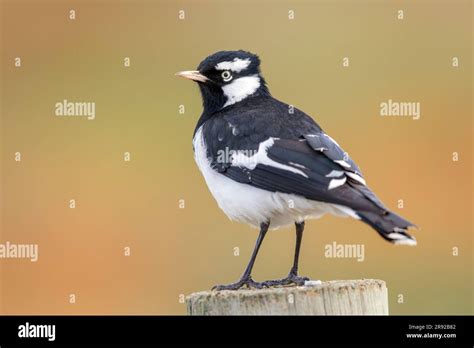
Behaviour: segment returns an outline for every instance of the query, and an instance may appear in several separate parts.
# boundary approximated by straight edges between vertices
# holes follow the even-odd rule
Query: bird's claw
[[[282,279],[276,280],[270,280],[262,282],[262,284],[266,287],[282,286],[291,285],[302,286],[304,285],[306,281],[311,280],[307,277],[305,277],[299,276],[293,273],[290,273],[287,277]]]
[[[246,277],[248,278],[243,278],[238,281],[237,282],[225,285],[217,285],[212,288],[212,290],[218,291],[225,290],[237,290],[245,286],[250,289],[253,288],[257,289],[261,289],[266,286],[265,285],[265,284],[260,282],[256,282],[250,277]]]

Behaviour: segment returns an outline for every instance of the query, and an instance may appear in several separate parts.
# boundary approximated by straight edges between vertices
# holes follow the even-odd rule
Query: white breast
[[[204,177],[210,191],[220,207],[231,220],[247,223],[258,228],[262,222],[271,222],[270,228],[276,228],[292,224],[296,221],[301,221],[313,218],[318,218],[327,213],[331,213],[335,215],[356,217],[355,213],[347,207],[310,200],[297,195],[267,191],[245,184],[230,179],[211,168],[210,161],[207,157],[206,146],[202,133],[202,127],[197,131],[193,141],[196,162]]]

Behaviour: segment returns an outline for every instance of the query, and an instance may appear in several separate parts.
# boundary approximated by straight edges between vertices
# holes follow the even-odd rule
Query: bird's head
[[[260,60],[258,56],[249,52],[240,50],[238,51],[220,51],[204,59],[194,71],[183,71],[176,74],[177,75],[197,82],[200,88],[203,100],[204,111],[208,113],[212,113],[230,105],[237,103],[248,97],[258,95],[268,95],[269,93],[264,80],[260,72]]]

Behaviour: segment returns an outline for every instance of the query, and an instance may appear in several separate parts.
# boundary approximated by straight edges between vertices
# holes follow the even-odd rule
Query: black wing
[[[287,105],[278,101],[265,99],[262,105],[254,103],[251,108],[241,108],[215,117],[203,125],[208,154],[214,169],[233,180],[265,190],[299,195],[313,200],[343,205],[358,210],[379,212],[385,207],[366,186],[360,170],[356,164],[338,144],[323,132],[321,128],[307,115],[295,108],[293,114],[288,113]],[[247,163],[241,163],[244,158],[249,158]]]
[[[370,211],[381,211],[371,201],[367,200],[363,193],[356,188],[362,184],[348,182],[349,178],[342,167],[327,157],[321,152],[313,150],[305,140],[275,139],[266,152],[269,162],[265,163],[252,163],[249,159],[248,166],[231,165],[220,173],[236,181],[269,191],[299,195],[317,201],[344,205],[355,210]],[[343,182],[340,186],[330,188],[331,182]]]
[[[416,244],[416,240],[407,233],[407,229],[414,225],[397,214],[390,212],[367,186],[359,168],[343,149],[331,138],[307,115],[295,108],[292,114],[288,105],[271,98],[264,98],[260,100],[252,99],[250,106],[245,100],[224,113],[215,115],[208,121],[203,124],[208,157],[214,169],[230,179],[265,190],[298,195],[317,201],[342,205],[353,209],[360,219],[374,228],[384,239],[397,244]]]

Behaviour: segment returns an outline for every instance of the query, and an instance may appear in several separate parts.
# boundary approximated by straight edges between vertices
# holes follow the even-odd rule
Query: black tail
[[[407,229],[410,227],[416,227],[415,225],[396,214],[389,211],[387,211],[381,214],[373,212],[358,211],[357,214],[361,219],[363,221],[372,227],[386,240],[395,244],[412,245],[416,245],[416,239],[407,233]]]

